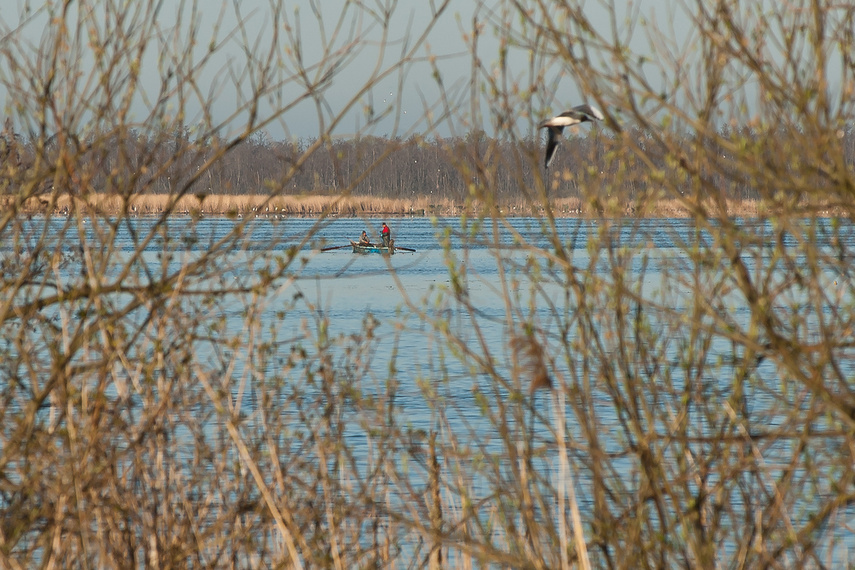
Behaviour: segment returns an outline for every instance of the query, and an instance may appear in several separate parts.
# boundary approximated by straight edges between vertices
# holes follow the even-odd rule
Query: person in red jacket
[[[391,240],[391,233],[390,229],[385,222],[382,225],[381,233],[381,237],[383,245],[389,247]]]

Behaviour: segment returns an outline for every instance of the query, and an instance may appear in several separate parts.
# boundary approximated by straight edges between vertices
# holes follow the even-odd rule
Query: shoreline
[[[26,215],[69,215],[74,208],[83,215],[142,216],[147,217],[164,215],[209,216],[232,218],[242,218],[249,215],[259,217],[314,217],[323,216],[344,218],[381,217],[455,217],[463,215],[474,217],[483,215],[484,204],[476,201],[469,202],[421,197],[406,200],[368,197],[314,196],[215,195],[186,195],[176,200],[174,196],[145,194],[133,196],[127,199],[114,195],[92,194],[85,200],[72,198],[65,194],[57,196],[42,196],[31,198],[18,207],[19,213]],[[560,218],[620,217],[629,218],[689,218],[691,213],[678,201],[673,199],[663,199],[644,205],[641,212],[634,206],[622,208],[614,201],[603,206],[582,203],[578,198],[558,198],[551,201],[553,216]],[[728,216],[754,218],[773,213],[758,200],[727,200]],[[545,214],[544,208],[520,201],[503,203],[497,206],[500,214],[507,217],[537,217]],[[8,209],[13,206],[15,197],[0,198],[0,205]],[[832,216],[834,211],[817,207],[817,214]]]

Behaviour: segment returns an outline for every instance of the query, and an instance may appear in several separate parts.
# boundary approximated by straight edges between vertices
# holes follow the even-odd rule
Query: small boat
[[[364,254],[372,254],[376,253],[389,255],[394,254],[396,249],[401,249],[395,247],[394,240],[391,240],[390,245],[388,246],[376,244],[362,245],[351,240],[351,244],[353,253]]]
[[[320,250],[322,252],[326,252],[351,247],[353,252],[353,253],[364,254],[369,254],[376,253],[389,255],[398,252],[415,252],[416,250],[411,248],[396,246],[394,244],[394,240],[391,239],[390,246],[375,244],[362,245],[349,239],[351,245],[333,246],[325,247]]]

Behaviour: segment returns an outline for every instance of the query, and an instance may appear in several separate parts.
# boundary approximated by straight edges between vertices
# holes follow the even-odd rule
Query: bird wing
[[[545,168],[549,167],[554,157],[557,146],[557,138],[562,134],[563,127],[550,126],[548,129],[548,136],[545,157]]]
[[[569,113],[574,113],[580,122],[598,120],[604,120],[604,115],[598,109],[590,105],[585,104],[574,107]]]

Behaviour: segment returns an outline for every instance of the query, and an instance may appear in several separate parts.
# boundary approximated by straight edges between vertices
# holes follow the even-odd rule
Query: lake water
[[[353,254],[348,246],[324,252],[320,249],[345,246],[365,229],[377,237],[381,220],[258,219],[247,226],[233,253],[224,256],[222,268],[204,278],[225,285],[244,282],[248,274],[270,264],[293,247],[299,247],[299,262],[277,289],[257,297],[261,339],[300,339],[319,334],[319,316],[328,320],[324,335],[346,338],[363,332],[367,314],[377,322],[366,380],[379,386],[392,377],[400,384],[396,402],[413,432],[430,432],[438,427],[438,412],[426,403],[423,382],[436,383],[436,395],[447,403],[442,428],[468,437],[486,452],[503,450],[494,422],[481,409],[479,395],[495,389],[485,363],[495,366],[495,374],[511,376],[515,361],[508,344],[517,327],[529,321],[543,327],[547,352],[558,355],[552,364],[555,374],[568,380],[583,374],[572,358],[560,358],[568,345],[579,340],[573,327],[562,332],[565,321],[572,321],[572,301],[560,271],[550,278],[551,267],[544,256],[533,256],[521,243],[551,251],[540,219],[517,219],[461,223],[460,219],[389,218],[396,245],[416,250],[390,256]],[[683,312],[695,302],[688,243],[715,249],[712,235],[697,231],[691,220],[634,220],[621,223],[572,219],[556,220],[556,230],[581,275],[591,267],[606,280],[613,266],[602,248],[591,245],[609,236],[615,253],[629,252],[627,282],[638,285],[638,293],[659,303],[663,312]],[[230,234],[238,222],[224,219],[175,220],[147,247],[138,268],[166,266],[174,271],[217,245]],[[767,223],[748,221],[742,223],[756,243],[746,247],[746,265],[751,272],[776,259],[776,247],[798,249],[799,237],[786,234],[779,237]],[[69,279],[81,270],[74,258],[80,244],[75,228],[55,219],[46,229],[42,220],[33,219],[23,232],[33,244],[45,230],[71,260],[65,269]],[[127,259],[156,221],[138,217],[117,227],[117,260]],[[747,407],[774,426],[783,392],[749,390]],[[610,441],[609,430],[620,433],[622,418],[602,393],[604,404],[600,416],[604,449],[619,452],[627,446],[621,435]],[[848,506],[828,535],[837,541],[828,556],[839,561],[855,544],[849,529],[855,514]],[[246,325],[247,301],[235,299],[234,305],[224,304],[226,333],[240,337]],[[855,234],[850,227],[832,232],[830,225],[820,225],[825,248],[853,249]],[[583,509],[593,511],[594,505],[587,499],[591,473],[580,470],[576,489]],[[744,325],[750,317],[736,295],[724,292],[720,298],[733,301],[730,310],[735,324]],[[368,456],[371,448],[362,428],[353,427],[353,449]],[[719,338],[712,343],[710,359],[729,356],[733,345]],[[678,359],[682,338],[662,340],[666,357]],[[775,367],[764,363],[756,371],[771,387],[777,384]],[[721,387],[716,377],[709,377],[711,394],[719,395],[730,389],[726,373]],[[767,449],[771,463],[787,456],[788,443]],[[473,349],[470,355],[447,344],[443,330]],[[830,270],[822,278],[830,289],[848,278]],[[534,397],[546,422],[552,421],[546,395]],[[281,374],[281,365],[274,359],[258,374]],[[842,373],[852,379],[855,359],[842,359]],[[489,492],[488,482],[476,478],[471,483],[475,491]],[[571,438],[585,440],[579,425],[567,425]],[[787,279],[786,269],[771,272],[771,284]],[[845,288],[836,297],[842,305],[851,303],[851,291]],[[236,375],[249,363],[234,358]],[[10,255],[10,243],[0,243],[0,255]],[[253,415],[254,399],[244,401],[247,414]],[[797,290],[788,299],[795,304],[804,303]],[[727,364],[712,368],[713,374],[730,371]],[[299,367],[290,373],[290,381],[300,382]],[[533,275],[540,275],[538,289],[530,289]],[[677,401],[657,400],[653,405],[678,405]],[[629,473],[636,469],[629,458],[624,462]],[[106,274],[118,271],[119,264],[107,267]],[[83,230],[89,241],[94,238],[91,228]],[[462,292],[455,298],[453,291],[462,282]],[[550,458],[546,460],[545,468],[555,470]],[[511,388],[504,386],[498,392],[506,396]],[[697,435],[713,427],[703,424]],[[665,433],[667,425],[651,426]]]

